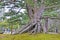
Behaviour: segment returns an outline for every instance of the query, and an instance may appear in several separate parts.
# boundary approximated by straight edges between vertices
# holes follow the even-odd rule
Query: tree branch
[[[45,7],[45,9],[54,8],[59,7],[60,5],[55,5],[51,6]]]

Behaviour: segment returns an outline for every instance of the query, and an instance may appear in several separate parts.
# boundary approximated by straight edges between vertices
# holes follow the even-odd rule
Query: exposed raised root
[[[33,33],[37,33],[41,31],[41,27],[40,23],[37,22],[37,23],[32,22],[30,23],[29,24],[22,27],[15,31],[17,32],[14,34],[19,34],[17,33],[21,34],[23,33],[30,32],[32,34]]]
[[[16,30],[15,34],[17,34],[21,31],[28,27],[31,23],[27,23],[29,24],[24,25],[20,28]]]
[[[37,25],[35,24],[30,24],[29,26],[20,32],[20,34],[26,32],[30,31],[31,27],[32,29],[34,25]]]
[[[37,33],[37,23],[34,28],[30,31],[31,35],[33,33]]]
[[[30,21],[30,23],[26,25],[21,27],[22,28],[17,29],[15,33],[13,34],[18,34],[21,33],[19,34],[27,32],[32,28],[33,28],[33,26],[37,23],[31,23]]]

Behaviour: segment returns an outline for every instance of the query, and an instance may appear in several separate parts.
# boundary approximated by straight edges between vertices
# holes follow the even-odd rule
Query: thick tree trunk
[[[37,0],[34,0],[34,2],[36,5],[35,4],[33,9],[28,3],[27,6],[26,5],[28,13],[30,20],[31,18],[30,23],[23,27],[18,30],[19,31],[15,33],[21,33],[19,34],[27,32],[36,33],[40,33],[42,28],[40,21],[41,16],[42,18],[42,13],[44,12],[45,6],[43,3],[43,0],[42,3],[39,9],[37,9]]]

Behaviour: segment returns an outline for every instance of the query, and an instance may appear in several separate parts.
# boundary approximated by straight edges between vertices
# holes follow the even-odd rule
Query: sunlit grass
[[[35,35],[36,34],[31,35],[27,34],[23,34],[11,35],[6,35],[0,34],[0,40],[60,40],[60,34],[37,34]]]

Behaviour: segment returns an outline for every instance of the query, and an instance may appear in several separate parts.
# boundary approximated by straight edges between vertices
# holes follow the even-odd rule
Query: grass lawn
[[[0,34],[0,40],[60,40],[60,34],[38,34],[34,35],[36,34],[31,35],[27,34],[23,34],[11,35]]]

